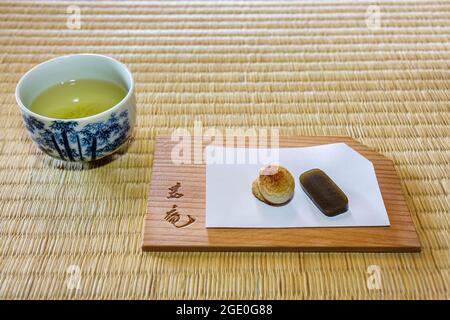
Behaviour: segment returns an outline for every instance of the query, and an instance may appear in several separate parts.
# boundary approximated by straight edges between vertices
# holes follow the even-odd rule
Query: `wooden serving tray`
[[[170,137],[160,136],[156,138],[156,147],[153,163],[153,170],[144,225],[142,249],[146,251],[349,251],[372,252],[417,252],[421,249],[419,240],[406,203],[397,174],[391,160],[349,137],[332,137],[328,136],[306,137],[280,137],[279,147],[302,147],[333,143],[344,142],[371,161],[374,165],[378,181],[391,224],[389,227],[304,228],[264,229],[206,229],[205,224],[205,164],[175,165],[171,160],[172,148],[179,142],[172,142]]]

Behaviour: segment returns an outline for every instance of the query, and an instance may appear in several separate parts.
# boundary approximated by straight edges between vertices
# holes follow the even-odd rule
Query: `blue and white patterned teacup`
[[[136,105],[134,93],[134,83],[131,73],[126,66],[109,57],[95,54],[75,54],[56,58],[37,65],[23,76],[16,87],[16,99],[21,111],[25,126],[31,138],[43,151],[51,156],[62,160],[80,162],[96,160],[112,153],[121,147],[130,136],[135,123],[136,113]],[[61,82],[73,79],[87,79],[85,78],[111,81],[127,89],[127,94],[124,99],[110,109],[92,116],[76,119],[55,119],[42,116],[31,111],[28,107],[36,96],[49,87]]]

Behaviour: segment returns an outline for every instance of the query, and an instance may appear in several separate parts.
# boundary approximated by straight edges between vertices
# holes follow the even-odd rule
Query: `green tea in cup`
[[[44,152],[53,157],[64,161],[83,162],[93,161],[109,155],[120,149],[129,139],[136,122],[136,106],[134,82],[131,72],[126,66],[111,57],[95,54],[75,54],[55,58],[41,63],[27,71],[18,82],[15,93],[16,100],[22,115],[25,127],[32,141]]]
[[[75,119],[87,117],[98,114],[111,108],[120,102],[126,96],[127,92],[124,88],[110,81],[94,79],[79,79],[66,81],[59,83],[48,88],[39,94],[31,103],[30,110],[36,113],[50,118],[63,119]]]

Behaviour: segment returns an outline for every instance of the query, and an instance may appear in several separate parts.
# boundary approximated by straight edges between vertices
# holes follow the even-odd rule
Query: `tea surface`
[[[47,117],[61,119],[73,119],[91,116],[102,112],[109,109],[118,103],[125,97],[127,92],[120,86],[109,81],[93,79],[82,79],[78,80],[69,80],[50,87],[45,90],[36,97],[31,104],[30,110],[36,113]]]

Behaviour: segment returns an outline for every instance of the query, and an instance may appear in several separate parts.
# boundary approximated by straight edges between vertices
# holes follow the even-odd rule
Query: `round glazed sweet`
[[[253,182],[252,185],[252,192],[255,197],[259,200],[265,203],[270,204],[270,203],[265,200],[261,193],[259,189],[259,182],[257,177]]]
[[[295,182],[293,177],[289,171],[285,168],[281,166],[277,165],[269,165],[260,170],[259,175],[257,179],[257,184],[259,188],[259,193],[266,202],[277,205],[283,204],[289,201],[293,197],[295,186]],[[256,197],[261,200],[259,196],[254,193]]]

